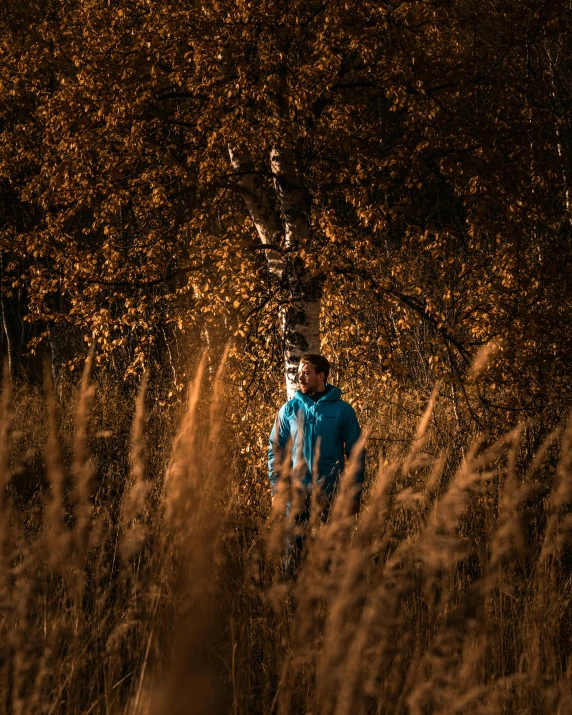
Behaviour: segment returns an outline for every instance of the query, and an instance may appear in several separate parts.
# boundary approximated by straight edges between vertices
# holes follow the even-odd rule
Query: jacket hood
[[[330,384],[326,382],[326,387],[328,390],[324,396],[320,398],[318,402],[335,401],[340,399],[342,394],[341,389]],[[295,398],[296,398],[304,402],[310,402],[313,404],[315,404],[313,399],[309,396],[304,394],[299,390],[295,394]]]

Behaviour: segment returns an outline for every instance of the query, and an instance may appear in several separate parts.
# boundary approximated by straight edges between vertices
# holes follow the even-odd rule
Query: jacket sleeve
[[[288,420],[285,416],[286,408],[286,404],[280,408],[269,438],[268,455],[268,468],[269,480],[272,488],[271,493],[276,494],[276,483],[279,477],[279,471],[283,457],[286,445],[290,436],[290,425]]]
[[[359,438],[361,433],[361,429],[354,410],[350,405],[346,403],[343,430],[343,436],[346,458],[349,458],[352,450]],[[365,451],[363,448],[357,457],[358,461],[356,474],[355,478],[356,482],[356,493],[355,497],[356,509],[356,513],[359,508],[364,477],[365,465]]]

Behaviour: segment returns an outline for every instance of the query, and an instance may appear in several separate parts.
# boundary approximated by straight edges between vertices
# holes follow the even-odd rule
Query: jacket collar
[[[316,402],[309,396],[304,394],[299,390],[295,393],[295,397],[307,405],[313,405],[331,401],[339,400],[342,393],[340,389],[328,383],[326,383],[327,392]]]

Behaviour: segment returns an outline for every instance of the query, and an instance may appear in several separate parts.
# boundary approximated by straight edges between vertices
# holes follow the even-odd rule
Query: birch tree
[[[232,166],[236,173],[237,183],[262,244],[269,247],[265,252],[269,273],[275,286],[285,288],[289,296],[288,303],[279,308],[280,335],[282,340],[285,368],[286,389],[289,400],[297,390],[297,374],[300,355],[305,352],[320,352],[320,304],[321,292],[320,279],[309,271],[300,257],[310,250],[311,234],[310,204],[307,193],[297,170],[294,150],[273,147],[270,153],[269,164],[274,184],[277,207],[272,204],[247,151],[236,150],[231,147],[229,153]]]
[[[321,349],[366,382],[370,374],[398,379],[423,371],[428,379],[460,380],[473,354],[490,340],[503,334],[510,349],[485,398],[493,405],[500,385],[535,404],[552,378],[562,380],[571,373],[569,335],[558,327],[572,316],[565,167],[570,118],[565,104],[570,10],[566,3],[522,2],[519,7],[491,2],[376,2],[372,0],[251,3],[225,0],[158,2],[54,0],[27,24],[25,13],[2,34],[0,177],[25,208],[26,224],[3,221],[2,244],[7,261],[12,251],[27,258],[20,278],[9,278],[27,293],[28,321],[77,330],[86,341],[96,340],[100,362],[128,355],[130,375],[155,362],[161,344],[173,349],[176,336],[218,323],[237,339],[236,356],[264,370],[283,364],[290,393],[299,352]],[[556,245],[559,261],[546,260]]]

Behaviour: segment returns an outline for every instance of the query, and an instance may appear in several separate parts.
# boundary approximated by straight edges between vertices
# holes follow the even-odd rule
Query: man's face
[[[307,363],[301,363],[298,370],[300,389],[303,394],[311,394],[324,389],[324,373],[317,373],[314,365]]]

